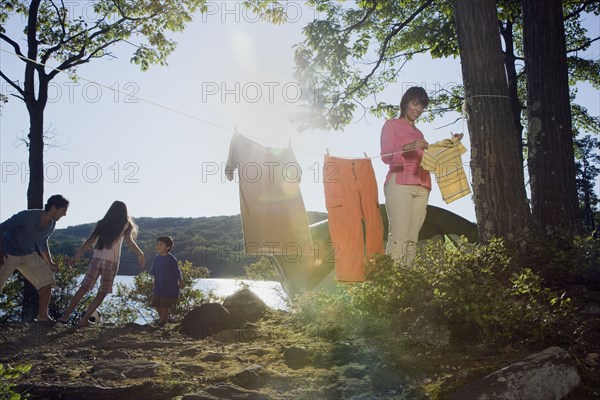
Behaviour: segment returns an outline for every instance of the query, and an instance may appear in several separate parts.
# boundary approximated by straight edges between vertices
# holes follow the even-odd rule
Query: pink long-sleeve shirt
[[[381,154],[382,161],[390,166],[384,184],[388,183],[394,173],[396,174],[395,179],[395,184],[412,185],[418,185],[431,189],[431,179],[429,171],[425,170],[420,166],[423,154],[423,150],[402,151],[404,145],[419,140],[423,140],[424,136],[422,132],[408,122],[402,119],[396,118],[386,121],[382,129],[381,136]]]

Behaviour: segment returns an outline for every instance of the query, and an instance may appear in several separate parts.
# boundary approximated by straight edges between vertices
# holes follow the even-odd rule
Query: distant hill
[[[137,242],[146,255],[147,264],[146,269],[150,266],[155,253],[156,238],[167,235],[173,237],[175,244],[172,252],[180,260],[188,260],[197,266],[204,266],[211,270],[211,277],[217,278],[236,277],[244,274],[243,266],[255,262],[258,258],[253,255],[247,255],[243,253],[243,235],[240,215],[224,216],[189,218],[154,218],[144,217],[136,218],[135,221],[139,228]],[[56,230],[50,238],[51,253],[72,256],[94,228],[95,222]],[[136,256],[124,245],[118,274],[125,275],[134,275],[139,272]],[[327,214],[322,212],[308,212],[309,225],[327,219]]]

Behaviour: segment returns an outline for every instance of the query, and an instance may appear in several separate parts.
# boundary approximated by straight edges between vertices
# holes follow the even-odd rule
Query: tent
[[[314,246],[313,256],[301,255],[280,255],[272,256],[274,268],[285,291],[289,298],[293,300],[295,296],[306,290],[327,290],[335,286],[335,255],[331,241],[327,220],[309,226]],[[470,242],[478,242],[477,225],[458,215],[444,209],[430,205],[428,205],[426,218],[419,234],[419,241],[432,240],[442,240],[447,237],[454,241],[461,236],[465,236]],[[387,237],[388,227],[388,220],[385,205],[379,205],[384,225],[384,242]]]

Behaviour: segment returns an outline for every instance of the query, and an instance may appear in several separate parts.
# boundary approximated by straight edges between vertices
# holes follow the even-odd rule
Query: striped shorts
[[[84,278],[81,284],[81,288],[88,292],[93,289],[94,286],[99,277],[101,277],[99,292],[106,293],[112,293],[112,288],[114,280],[118,270],[119,263],[108,260],[93,257],[91,260]]]

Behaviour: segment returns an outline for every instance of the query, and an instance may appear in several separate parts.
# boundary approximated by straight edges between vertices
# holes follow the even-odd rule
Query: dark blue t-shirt
[[[166,256],[156,255],[153,262],[150,274],[154,276],[155,278],[156,285],[154,289],[154,295],[164,297],[179,297],[179,288],[178,281],[181,280],[181,272],[178,265],[177,259],[169,252]]]

